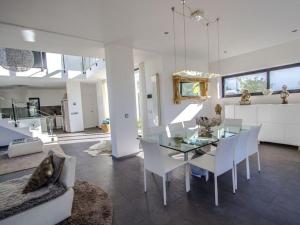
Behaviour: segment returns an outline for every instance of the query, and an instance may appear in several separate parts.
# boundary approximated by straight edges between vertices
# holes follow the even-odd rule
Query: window
[[[283,85],[287,85],[290,92],[300,92],[300,63],[295,64],[266,69],[258,71],[250,72],[222,77],[223,90],[222,91],[223,97],[235,97],[240,96],[242,91],[246,88],[253,95],[262,95],[265,89],[272,89],[274,94],[278,94],[281,90]]]
[[[295,67],[270,71],[270,88],[275,92],[281,91],[283,85],[287,85],[288,89],[291,91],[300,90],[300,66]]]
[[[230,77],[226,77],[223,79],[224,89],[224,96],[237,96],[241,94],[243,90],[247,89],[250,93],[254,94],[258,94],[263,92],[267,87],[267,73],[265,72],[261,72],[259,73],[255,73],[251,74],[234,76]]]

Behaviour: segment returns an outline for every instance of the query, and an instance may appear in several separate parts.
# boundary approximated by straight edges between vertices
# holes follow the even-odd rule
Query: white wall
[[[27,97],[29,98],[34,97],[39,97],[41,106],[50,106],[61,105],[61,100],[63,99],[65,92],[66,94],[66,90],[65,88],[61,89],[47,89],[43,88],[41,89],[30,89],[29,88]]]
[[[83,115],[82,108],[81,89],[80,82],[75,80],[68,80],[66,84],[68,102],[70,126],[70,132],[76,132],[83,131],[84,129]]]
[[[174,65],[174,61],[173,57],[161,55],[156,56],[145,60],[143,64],[144,66],[143,70],[145,74],[146,86],[150,81],[150,76],[151,76],[157,73],[159,74],[160,86],[161,115],[163,127],[164,126],[170,123],[186,108],[190,105],[195,103],[202,105],[202,109],[200,111],[198,115],[211,116],[211,99],[204,102],[188,100],[184,101],[180,104],[173,104],[173,85],[172,76],[175,71]],[[206,71],[208,67],[206,62],[200,62],[196,60],[188,59],[187,61],[188,63],[187,68],[191,70]],[[177,66],[176,71],[183,70],[184,66],[184,58],[177,58]],[[209,95],[210,93],[210,86],[209,88]]]
[[[227,75],[267,68],[290,64],[296,63],[300,63],[300,40],[264,49],[250,53],[225,59],[221,61],[221,70],[223,75]],[[212,87],[210,88],[212,92],[212,106],[217,103],[226,104],[238,104],[240,99],[239,97],[231,98],[222,98],[222,87],[221,78],[217,78],[212,80]],[[276,104],[280,104],[281,102],[279,95],[273,95],[271,96],[252,96],[251,98],[252,104],[272,103]],[[300,94],[299,93],[295,94],[290,94],[289,99],[289,103],[300,103]],[[217,64],[215,63],[211,65],[213,68],[217,68]]]
[[[40,88],[18,87],[14,87],[12,88],[0,88],[0,96],[5,98],[5,99],[9,100],[6,104],[1,104],[1,107],[11,107],[11,99],[13,98],[23,102],[27,102],[28,98],[32,98],[36,97],[40,98],[40,102],[41,106],[54,106],[61,105],[61,101],[66,91],[64,88]],[[0,101],[2,103],[4,101]]]

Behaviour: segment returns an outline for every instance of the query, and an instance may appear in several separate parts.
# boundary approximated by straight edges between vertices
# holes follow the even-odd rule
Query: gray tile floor
[[[115,160],[107,156],[92,157],[82,151],[96,142],[86,142],[71,144],[61,145],[67,154],[77,156],[77,167],[76,174],[77,178],[97,184],[110,194],[113,200],[114,208],[113,225],[220,225],[244,225],[248,224],[279,225],[300,224],[300,152],[290,147],[267,144],[261,144],[262,173],[257,172],[256,156],[251,158],[251,180],[247,182],[245,174],[245,163],[241,164],[238,169],[238,190],[236,194],[232,195],[231,174],[227,173],[221,176],[219,180],[219,207],[214,206],[213,176],[207,184],[203,179],[191,178],[191,190],[188,194],[185,192],[184,175],[183,169],[179,169],[170,176],[167,193],[168,206],[164,207],[162,200],[162,181],[160,177],[148,173],[148,193],[143,193],[143,160],[137,157],[121,160]],[[8,179],[13,175],[0,176],[0,181]],[[31,171],[23,171],[17,175],[22,175]]]
[[[162,200],[162,181],[160,177],[148,173],[148,193],[143,193],[143,160],[137,157],[121,160],[113,160],[109,157],[105,156],[91,157],[82,151],[94,143],[73,144],[61,146],[67,154],[78,156],[77,178],[92,182],[100,186],[112,196],[114,207],[113,225],[146,225],[150,224],[161,225],[214,224],[218,225],[227,224],[235,224],[239,225],[246,224],[279,224],[283,225],[294,224],[300,224],[300,214],[299,210],[300,202],[300,153],[297,149],[281,146],[266,144],[261,144],[262,172],[257,172],[256,156],[251,158],[251,180],[247,181],[245,175],[245,163],[240,164],[238,171],[238,193],[232,195],[231,174],[227,173],[220,177],[219,186],[219,192],[220,207],[214,207],[214,193],[212,176],[208,183],[201,179],[193,178],[191,182],[191,193],[185,193],[184,170],[179,168],[171,177],[167,192],[168,206],[164,208]]]

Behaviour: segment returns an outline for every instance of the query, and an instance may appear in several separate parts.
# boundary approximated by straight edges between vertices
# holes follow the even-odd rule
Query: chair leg
[[[208,182],[209,178],[209,171],[207,169],[206,174],[206,182]]]
[[[218,186],[217,181],[217,177],[214,173],[214,179],[215,193],[215,205],[218,206]]]
[[[260,173],[261,169],[260,160],[260,155],[259,151],[257,151],[257,155],[258,165],[258,170]]]
[[[232,185],[234,195],[235,193],[235,189],[236,191],[235,184],[235,179],[236,181],[235,176],[235,170],[233,165],[232,172]]]
[[[249,161],[249,156],[247,156],[246,161],[246,166],[247,176],[247,180],[251,179],[250,178],[250,174]]]
[[[186,186],[186,192],[189,192],[190,190],[190,165],[188,164],[186,164],[185,168],[185,172]]]
[[[144,192],[147,192],[147,186],[146,173],[146,169],[144,169]]]
[[[238,180],[237,175],[237,165],[234,166],[235,172],[235,188],[237,191],[237,178]]]
[[[166,206],[167,205],[166,200],[166,176],[164,173],[163,178],[163,193],[164,205]]]

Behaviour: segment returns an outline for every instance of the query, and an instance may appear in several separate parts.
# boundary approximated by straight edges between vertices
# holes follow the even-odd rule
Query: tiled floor
[[[150,224],[163,225],[212,224],[221,225],[226,224],[230,225],[255,224],[279,224],[283,225],[294,224],[300,224],[300,152],[293,148],[266,144],[261,145],[262,171],[259,175],[257,171],[256,157],[251,157],[251,180],[247,181],[245,177],[245,165],[243,162],[239,167],[238,193],[232,195],[231,177],[230,173],[225,174],[219,178],[219,207],[214,206],[213,176],[207,183],[202,179],[193,178],[191,184],[191,192],[187,194],[185,190],[183,169],[178,169],[171,177],[167,192],[168,206],[164,208],[162,200],[162,181],[160,177],[148,173],[148,193],[143,193],[143,160],[137,157],[121,160],[113,160],[108,156],[91,157],[82,151],[94,143],[83,143],[71,145],[61,145],[67,154],[78,156],[77,173],[77,178],[92,182],[100,186],[112,196],[114,207],[114,225],[146,225]]]
[[[79,143],[62,145],[63,150],[68,154],[77,156],[77,169],[76,174],[77,178],[97,184],[110,194],[113,200],[114,208],[113,225],[120,225],[214,225],[242,225],[246,224],[265,225],[279,225],[300,224],[300,153],[296,148],[266,144],[261,144],[262,173],[257,172],[256,156],[251,158],[251,180],[247,181],[245,177],[245,163],[240,164],[238,171],[238,190],[236,194],[232,194],[231,173],[226,173],[219,178],[219,207],[214,207],[214,193],[212,176],[207,184],[203,179],[191,178],[191,191],[187,194],[185,190],[183,169],[179,169],[171,175],[167,193],[168,206],[164,207],[162,197],[162,181],[160,177],[148,173],[148,193],[143,193],[143,160],[137,157],[121,160],[114,160],[107,156],[92,157],[82,151],[96,142]],[[9,175],[0,179],[7,179]]]

